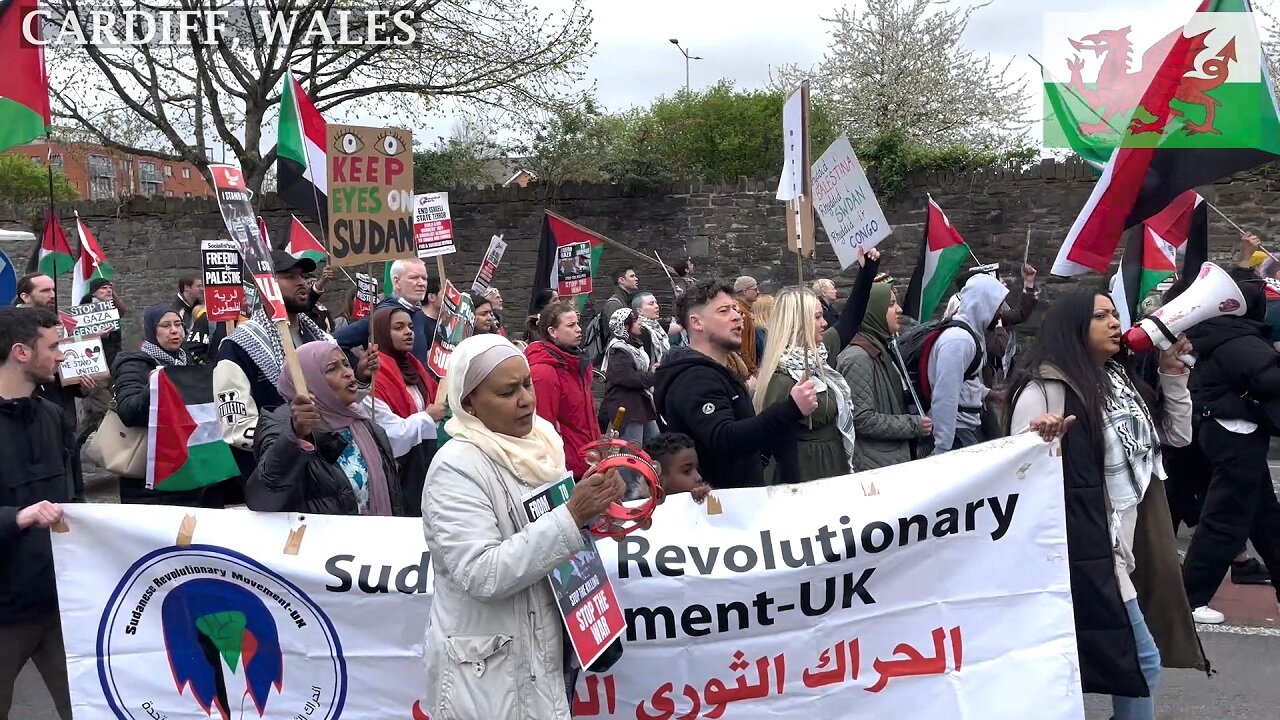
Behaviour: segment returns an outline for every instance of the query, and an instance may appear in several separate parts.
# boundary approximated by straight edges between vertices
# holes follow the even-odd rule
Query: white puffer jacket
[[[427,476],[422,503],[425,535],[434,574],[434,598],[426,634],[427,708],[432,720],[569,720],[570,714],[563,669],[563,624],[546,578],[553,569],[585,546],[580,532],[564,504],[529,524],[519,498],[531,490],[476,446],[454,438],[438,450]]]

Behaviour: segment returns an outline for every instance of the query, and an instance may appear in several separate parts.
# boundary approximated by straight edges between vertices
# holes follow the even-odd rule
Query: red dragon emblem
[[[1082,76],[1085,61],[1078,55],[1066,61],[1071,73],[1070,87],[1098,114],[1098,122],[1079,122],[1081,134],[1117,133],[1121,130],[1110,123],[1115,116],[1126,117],[1140,106],[1156,119],[1148,122],[1136,116],[1130,121],[1129,130],[1134,133],[1163,132],[1173,117],[1184,118],[1184,111],[1169,105],[1168,98],[1204,108],[1204,120],[1197,123],[1186,117],[1182,130],[1188,135],[1203,133],[1221,134],[1214,126],[1216,110],[1220,102],[1207,93],[1227,81],[1230,63],[1237,59],[1234,37],[1224,44],[1217,55],[1197,66],[1198,57],[1208,48],[1205,40],[1211,30],[1186,38],[1181,29],[1175,30],[1143,52],[1141,69],[1131,70],[1133,45],[1129,38],[1131,26],[1116,30],[1104,30],[1070,42],[1077,52],[1084,53],[1091,51],[1098,57],[1104,57],[1094,88],[1087,85]],[[1189,72],[1204,76],[1188,77]]]

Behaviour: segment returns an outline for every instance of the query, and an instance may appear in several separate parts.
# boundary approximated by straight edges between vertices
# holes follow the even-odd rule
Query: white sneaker
[[[1207,606],[1202,606],[1194,609],[1193,614],[1194,623],[1215,625],[1223,623],[1226,620],[1224,614]]]

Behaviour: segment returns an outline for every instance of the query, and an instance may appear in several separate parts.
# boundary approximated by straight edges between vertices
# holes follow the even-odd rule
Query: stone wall
[[[540,186],[453,191],[450,197],[459,252],[446,258],[448,277],[468,288],[492,234],[504,234],[509,246],[496,282],[510,306],[505,315],[513,325],[527,306],[543,210],[550,209],[647,255],[656,253],[673,266],[685,255],[694,256],[698,277],[753,275],[767,292],[796,280],[796,260],[785,249],[783,205],[774,199],[776,182],[741,179],[737,184],[692,182],[663,190],[633,192],[614,186],[564,186],[553,191]],[[881,245],[884,269],[904,285],[914,267],[927,194],[931,194],[983,262],[1000,262],[1005,275],[1015,273],[1022,257],[1028,226],[1032,232],[1030,260],[1045,276],[1060,243],[1092,190],[1094,173],[1085,166],[1048,161],[1023,171],[993,169],[968,173],[930,173],[915,178],[906,192],[884,206],[896,234]],[[197,271],[199,239],[226,235],[216,206],[211,200],[137,199],[122,203],[89,203],[59,208],[71,243],[76,243],[72,209],[76,209],[95,234],[116,270],[116,289],[133,309],[171,299],[180,275]],[[1240,225],[1258,230],[1269,240],[1280,227],[1280,168],[1266,167],[1202,189],[1206,197]],[[623,264],[634,264],[645,288],[656,291],[664,305],[671,300],[670,287],[660,269],[614,249],[605,249],[605,272]],[[842,274],[819,228],[817,260],[806,263],[805,278],[830,277],[847,293],[854,271]],[[274,196],[266,196],[260,209],[277,244],[285,242],[290,213]],[[1238,235],[1217,213],[1210,213],[1211,248],[1216,257],[1229,258]],[[29,230],[39,208],[0,209],[0,228]],[[611,291],[607,277],[598,279],[593,299],[601,303]],[[2,247],[20,265],[30,253],[30,247]],[[126,325],[131,343],[138,337],[135,311]],[[339,305],[339,292],[325,296],[331,307]],[[63,277],[59,292],[69,292],[69,278]],[[1049,282],[1051,292],[1062,280]]]

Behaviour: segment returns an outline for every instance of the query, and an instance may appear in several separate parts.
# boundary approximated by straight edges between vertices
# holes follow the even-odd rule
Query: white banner
[[[1084,720],[1067,566],[1060,459],[1034,436],[1024,435],[893,468],[794,486],[716,492],[708,506],[675,495],[658,508],[651,530],[599,546],[629,622],[624,656],[610,671],[579,679],[574,717],[647,718],[926,718]],[[75,505],[67,507],[68,532],[53,535],[73,701],[77,717],[206,720],[223,703],[231,717],[300,718],[424,718],[423,630],[429,609],[431,581],[420,521],[137,506]]]

